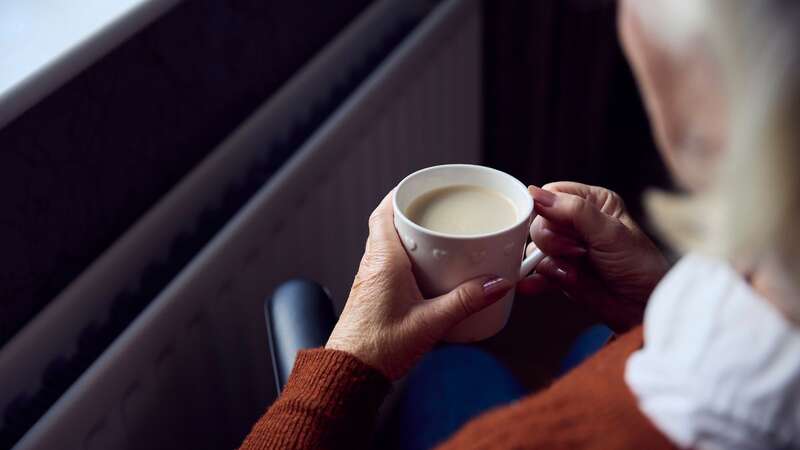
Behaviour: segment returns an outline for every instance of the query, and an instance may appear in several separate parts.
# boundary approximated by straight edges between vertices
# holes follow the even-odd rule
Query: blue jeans
[[[520,398],[526,393],[524,388],[504,366],[491,355],[474,347],[458,345],[448,345],[429,352],[409,375],[403,391],[389,418],[376,447],[383,449],[426,450],[445,440],[472,418],[494,407],[501,406]],[[578,337],[562,363],[561,373],[566,372],[602,347],[612,333],[609,329],[601,325],[590,327]]]
[[[471,418],[493,407],[505,404],[521,397],[525,392],[522,386],[494,357],[483,351],[472,347],[452,345],[439,348],[427,354],[408,377],[401,396],[391,414],[385,430],[376,448],[412,450],[428,450],[451,435]]]

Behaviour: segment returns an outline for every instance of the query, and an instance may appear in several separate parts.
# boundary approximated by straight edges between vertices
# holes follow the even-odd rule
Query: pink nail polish
[[[498,299],[507,293],[510,288],[509,283],[507,283],[505,279],[500,277],[493,277],[483,281],[482,286],[483,290],[486,297],[490,297],[494,299]]]
[[[535,202],[544,207],[549,207],[553,206],[556,200],[556,195],[551,192],[545,190],[534,186],[531,191]]]

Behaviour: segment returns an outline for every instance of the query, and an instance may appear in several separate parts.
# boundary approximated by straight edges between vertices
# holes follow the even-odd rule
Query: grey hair
[[[693,40],[702,39],[716,58],[721,69],[723,91],[729,106],[729,120],[724,152],[708,189],[696,194],[681,196],[650,191],[644,199],[655,225],[666,239],[681,251],[698,251],[730,260],[756,262],[765,257],[776,258],[796,286],[800,279],[800,128],[800,2],[793,0],[636,0],[640,15],[663,41],[678,51]],[[644,2],[661,5],[660,20],[652,20],[654,12],[645,13]],[[800,298],[785,306],[793,317],[800,317]]]

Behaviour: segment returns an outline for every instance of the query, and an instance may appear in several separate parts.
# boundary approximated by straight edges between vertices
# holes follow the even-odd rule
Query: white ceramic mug
[[[394,191],[393,202],[395,226],[412,263],[416,280],[425,297],[434,297],[448,292],[465,281],[481,275],[496,275],[515,282],[532,271],[544,256],[537,248],[523,260],[527,238],[533,214],[533,201],[525,185],[510,175],[492,168],[474,165],[452,164],[431,167],[417,171],[403,179]],[[415,199],[432,190],[454,185],[474,185],[501,193],[513,202],[518,214],[517,221],[509,227],[490,233],[466,236],[441,233],[424,228],[411,221],[405,214],[405,210]],[[488,338],[500,331],[508,321],[513,303],[514,294],[513,290],[496,303],[471,316],[452,329],[445,340],[452,342],[470,342]]]

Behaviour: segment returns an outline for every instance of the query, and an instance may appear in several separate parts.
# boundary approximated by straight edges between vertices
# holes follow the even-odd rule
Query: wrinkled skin
[[[400,378],[454,326],[470,315],[501,299],[513,286],[512,282],[489,274],[466,282],[449,293],[437,298],[425,300],[419,290],[413,275],[410,261],[401,243],[393,224],[393,212],[390,192],[369,218],[369,234],[364,255],[344,309],[325,347],[350,353],[384,373],[391,381]]]
[[[658,149],[674,180],[683,188],[689,191],[698,191],[705,188],[724,148],[727,130],[728,110],[720,69],[702,37],[692,40],[687,48],[672,49],[647,32],[647,24],[643,23],[636,9],[649,8],[647,0],[621,0],[618,9],[618,32],[623,49],[633,71],[653,130]],[[653,3],[672,1],[668,0],[648,0]]]
[[[604,188],[569,182],[558,182],[546,185],[541,189],[533,186],[529,188],[534,199],[537,216],[531,226],[532,243],[548,255],[537,268],[534,274],[519,282],[517,290],[530,296],[551,288],[558,288],[571,298],[587,306],[615,331],[622,332],[641,322],[646,302],[653,289],[668,269],[667,261],[657,248],[630,217],[621,198],[615,193]]]
[[[521,292],[535,294],[547,289],[558,289],[592,310],[616,331],[621,332],[641,322],[647,299],[668,268],[666,260],[628,214],[621,198],[607,189],[568,182],[559,182],[531,189],[538,214],[531,227],[532,241],[548,255],[533,275],[517,284]],[[364,257],[343,313],[325,347],[348,352],[382,371],[391,379],[401,378],[416,361],[461,320],[502,297],[511,286],[507,280],[497,280],[490,276],[468,282],[445,296],[424,301],[415,283],[408,259],[393,228],[391,204],[387,196],[370,219],[370,235]],[[728,105],[722,92],[718,68],[700,41],[683,52],[674,52],[652,38],[634,11],[634,7],[646,7],[651,2],[671,0],[620,0],[618,22],[620,38],[642,94],[660,152],[678,185],[689,191],[702,191],[723,150]],[[759,266],[741,269],[755,288],[767,297],[786,296],[793,298],[767,261]],[[491,280],[488,290],[481,286]]]

